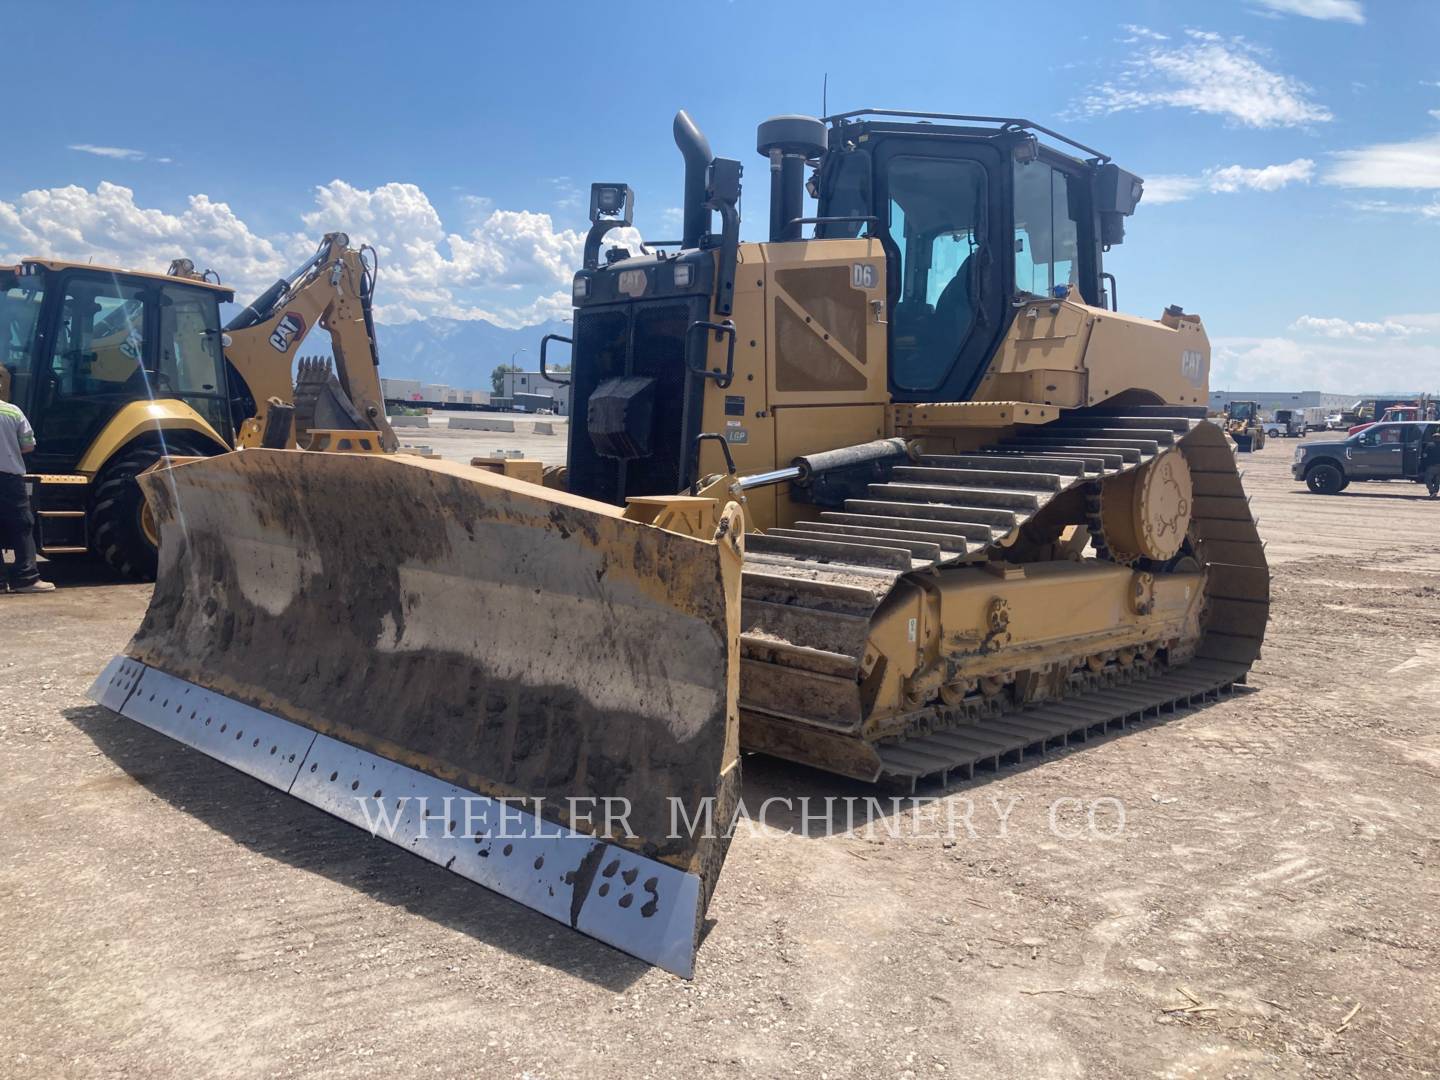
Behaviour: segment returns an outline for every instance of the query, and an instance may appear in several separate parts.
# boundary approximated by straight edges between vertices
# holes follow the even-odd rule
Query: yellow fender
[[[231,449],[230,444],[195,410],[183,402],[171,399],[133,402],[123,407],[109,422],[88,448],[76,467],[77,472],[94,475],[121,449],[137,438],[153,432],[162,432],[168,435],[179,432],[189,432],[201,435],[223,449]]]

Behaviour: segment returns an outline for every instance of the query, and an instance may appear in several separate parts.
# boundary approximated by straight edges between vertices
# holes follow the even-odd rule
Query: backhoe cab
[[[376,450],[397,445],[384,417],[369,306],[373,272],[343,234],[331,234],[295,273],[281,280],[222,329],[220,305],[233,300],[233,290],[179,258],[162,274],[30,258],[15,267],[0,267],[0,344],[4,349],[0,394],[25,410],[37,432],[37,450],[28,459],[39,551],[47,557],[95,553],[126,576],[149,578],[155,573],[157,534],[135,478],[162,459],[215,455],[243,444],[259,445],[271,398],[285,403],[286,423],[271,437],[276,445],[306,445],[315,430],[371,431]],[[291,371],[305,331],[317,324],[329,329],[340,378],[323,366],[307,365],[297,385]]]

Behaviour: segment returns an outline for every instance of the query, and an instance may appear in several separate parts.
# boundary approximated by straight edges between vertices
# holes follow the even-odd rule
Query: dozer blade
[[[91,688],[99,703],[628,953],[689,978],[701,920],[719,872],[738,790],[739,509],[727,506],[716,536],[700,539],[629,520],[616,508],[463,466],[395,457],[248,449],[152,473],[142,481],[160,530],[160,565],[154,596],[139,631]]]

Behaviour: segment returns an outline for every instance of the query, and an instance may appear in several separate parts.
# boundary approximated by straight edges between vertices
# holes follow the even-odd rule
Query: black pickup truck
[[[1426,485],[1433,498],[1440,492],[1440,421],[1403,421],[1375,424],[1344,439],[1324,439],[1307,442],[1296,448],[1292,466],[1292,477],[1305,483],[1310,491],[1319,494],[1338,494],[1353,481],[1376,480],[1408,480]]]

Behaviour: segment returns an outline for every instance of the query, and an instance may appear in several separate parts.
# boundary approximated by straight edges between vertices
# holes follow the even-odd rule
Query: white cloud
[[[1359,0],[1256,0],[1263,8],[1276,13],[1299,15],[1320,20],[1341,21],[1360,25],[1366,23],[1363,7]]]
[[[1387,315],[1371,321],[1352,321],[1335,317],[1300,316],[1290,327],[1291,334],[1266,337],[1224,337],[1213,339],[1211,385],[1260,390],[1315,388],[1328,392],[1357,394],[1440,384],[1440,312]]]
[[[1232,192],[1247,189],[1270,192],[1281,189],[1291,183],[1308,183],[1314,174],[1315,164],[1311,159],[1300,158],[1285,164],[1278,164],[1257,168],[1250,168],[1234,165],[1207,171],[1206,178],[1209,189],[1216,192]]]
[[[72,144],[67,147],[68,149],[93,155],[112,159],[129,160],[143,160],[146,156],[145,152],[135,149],[85,144]]]
[[[1304,341],[1284,336],[1267,337],[1224,337],[1212,339],[1211,385],[1261,391],[1312,387],[1330,393],[1361,393],[1440,384],[1440,345],[1404,340],[1358,341],[1325,339]]]
[[[1440,132],[1403,142],[1382,143],[1356,149],[1336,152],[1333,156],[1337,161],[1325,172],[1324,183],[1347,187],[1428,189],[1440,188]]]
[[[1292,324],[1291,329],[1333,339],[1372,340],[1388,337],[1408,337],[1427,333],[1426,327],[1388,319],[1380,322],[1366,321],[1349,321],[1340,318],[1303,315]]]
[[[70,144],[67,149],[114,160],[141,161],[150,160],[163,164],[169,164],[174,161],[171,157],[153,157],[144,151],[136,149],[88,144]]]
[[[260,236],[226,204],[193,194],[181,210],[140,206],[132,189],[104,181],[91,190],[75,185],[26,192],[10,202],[0,200],[0,263],[35,254],[158,271],[179,255],[216,270],[242,301],[252,298],[309,254],[323,232],[344,231],[357,243],[373,244],[381,260],[376,315],[383,322],[402,322],[424,317],[485,318],[504,326],[528,326],[569,309],[569,282],[583,255],[583,232],[557,227],[548,213],[488,208],[476,197],[465,203],[468,221],[463,231],[449,231],[424,191],[414,184],[394,182],[363,190],[338,179],[314,189],[315,208],[302,215],[295,231]],[[640,236],[633,229],[613,231],[606,240],[638,250]]]
[[[1421,220],[1440,222],[1440,195],[1429,203],[1399,202],[1382,199],[1372,199],[1358,200],[1350,204],[1352,208],[1366,213],[1397,214],[1412,216]]]
[[[1131,36],[1120,40],[1124,43],[1131,44],[1142,40],[1159,41],[1169,40],[1168,36],[1146,27],[1134,24],[1123,24],[1122,29]]]
[[[1233,193],[1245,190],[1273,192],[1293,183],[1308,183],[1314,174],[1315,163],[1311,160],[1302,158],[1286,163],[1254,168],[1237,165],[1208,168],[1200,176],[1164,175],[1145,179],[1143,201],[1150,206],[1184,201],[1202,193]]]
[[[1184,201],[1205,190],[1203,182],[1199,177],[1179,175],[1160,175],[1145,178],[1142,201],[1147,206],[1161,205]]]
[[[1334,118],[1328,109],[1310,99],[1310,88],[1296,78],[1269,69],[1262,62],[1268,55],[1239,37],[1227,39],[1211,32],[1188,30],[1184,41],[1172,45],[1157,42],[1141,48],[1139,57],[1128,62],[1118,80],[1094,87],[1080,104],[1081,111],[1091,115],[1160,107],[1169,107],[1222,116],[1247,127],[1267,128],[1325,122]]]
[[[190,195],[185,208],[176,214],[138,205],[130,188],[103,181],[92,191],[75,185],[26,192],[13,202],[0,201],[0,261],[13,261],[25,255],[39,255],[140,269],[162,270],[177,256],[191,257],[200,268],[215,267],[227,279],[258,291],[275,278],[294,251],[283,238],[277,241],[255,235],[226,203],[212,201],[206,194]]]

